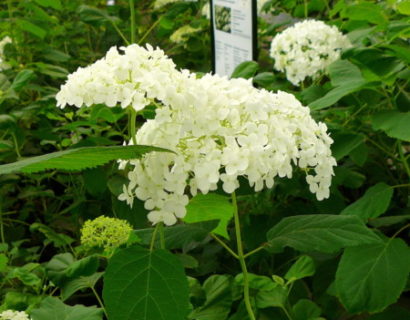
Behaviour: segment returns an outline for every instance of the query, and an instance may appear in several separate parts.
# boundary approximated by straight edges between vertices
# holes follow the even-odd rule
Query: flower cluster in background
[[[4,48],[7,44],[12,43],[12,39],[10,37],[6,36],[0,42],[0,72],[3,68],[4,70],[7,66],[7,65],[4,61]]]
[[[29,316],[23,311],[19,311],[7,310],[0,313],[0,320],[30,320]]]
[[[85,246],[90,248],[95,247],[104,248],[105,250],[109,250],[117,247],[127,242],[132,228],[128,222],[124,220],[102,216],[101,216],[93,220],[87,220],[84,224],[81,230],[81,243]]]
[[[145,122],[136,135],[137,143],[172,149],[176,154],[153,152],[145,155],[142,159],[130,160],[129,183],[118,198],[132,205],[135,196],[145,202],[145,208],[150,211],[148,218],[154,224],[161,221],[170,226],[184,216],[189,199],[187,188],[193,196],[199,191],[204,194],[217,189],[220,182],[225,193],[233,193],[239,186],[238,178],[243,175],[257,192],[265,187],[272,188],[276,176],[292,178],[292,167],[296,166],[306,171],[310,190],[321,200],[328,197],[333,168],[337,164],[331,154],[330,146],[333,141],[328,135],[326,126],[322,123],[317,123],[311,118],[309,108],[303,106],[293,95],[283,92],[274,93],[254,88],[250,80],[226,78],[208,74],[199,79],[186,70],[177,71],[170,60],[166,58],[161,50],[146,49],[132,45],[124,49],[124,55],[120,55],[115,48],[110,49],[106,58],[73,74],[57,96],[61,107],[68,103],[78,105],[104,102],[107,97],[116,97],[109,105],[119,102],[124,107],[129,103],[138,110],[153,100],[157,106],[155,118]],[[84,228],[90,237],[96,236],[90,225],[86,224]],[[139,96],[138,101],[145,101],[134,106],[133,96]],[[126,95],[117,93],[127,88]]]
[[[351,44],[347,37],[342,34],[335,26],[327,26],[323,21],[310,20],[306,20],[297,23],[274,37],[271,44],[270,55],[275,61],[274,68],[279,71],[285,72],[288,80],[295,85],[299,85],[305,78],[310,77],[314,79],[318,77],[325,69],[329,65],[340,58],[341,51],[350,47]]]

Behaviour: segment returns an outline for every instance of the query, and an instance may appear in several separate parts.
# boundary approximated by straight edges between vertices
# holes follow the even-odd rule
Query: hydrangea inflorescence
[[[286,76],[289,81],[295,85],[299,85],[306,77],[310,77],[315,78],[323,72],[327,66],[340,58],[341,51],[350,47],[351,44],[347,37],[342,34],[335,26],[327,26],[323,21],[310,20],[306,20],[301,22],[297,22],[294,26],[288,28],[273,38],[271,45],[270,54],[275,60],[274,68],[279,71],[286,72]]]
[[[124,66],[130,67],[128,74],[140,74],[144,78],[144,72],[149,74],[151,78],[158,80],[163,87],[156,96],[151,95],[154,90],[146,93],[142,98],[153,98],[157,101],[156,118],[146,121],[135,136],[138,143],[163,147],[173,150],[176,154],[154,152],[144,155],[143,158],[127,161],[132,169],[128,174],[129,183],[124,189],[119,198],[131,205],[135,197],[145,202],[145,208],[150,211],[147,218],[154,224],[163,221],[167,226],[176,223],[177,219],[185,216],[185,208],[189,200],[188,192],[194,196],[199,191],[204,194],[217,189],[220,181],[225,193],[233,193],[239,186],[238,178],[243,175],[257,192],[265,186],[271,189],[277,176],[292,178],[293,167],[299,167],[307,172],[306,180],[310,187],[310,191],[320,200],[328,197],[335,160],[331,155],[330,146],[333,141],[328,135],[326,125],[322,123],[316,123],[310,115],[309,108],[303,106],[293,95],[283,92],[274,93],[254,88],[250,80],[226,78],[208,74],[199,78],[185,70],[179,71],[170,67],[170,63],[161,50],[146,49],[133,45],[124,49],[125,55],[116,55],[117,67],[125,72]],[[164,57],[157,61],[168,65],[170,74],[164,77],[174,79],[173,88],[168,84],[162,84],[162,78],[153,74],[162,67],[156,64],[153,70],[146,69],[136,71],[132,69],[138,64],[130,64],[127,52],[138,51],[147,51],[142,56],[149,60],[151,55]],[[82,85],[75,76],[70,78],[63,88],[73,88]],[[70,91],[65,90],[65,101],[58,97],[60,105],[73,104],[72,100],[68,95]],[[109,95],[111,90],[117,90],[117,84],[112,87],[104,87],[104,94]],[[93,79],[94,86],[98,87],[101,80],[97,74]],[[135,87],[135,91],[142,92],[139,82]],[[106,59],[113,52],[118,52],[111,48]],[[93,69],[99,62],[87,68]],[[111,71],[117,74],[113,64]],[[141,60],[140,65],[149,65]]]
[[[90,248],[94,247],[98,247],[103,248],[107,250],[115,248],[127,242],[132,228],[128,222],[124,220],[102,216],[101,216],[93,220],[87,220],[84,224],[81,230],[81,243],[85,246]]]
[[[0,313],[0,320],[30,320],[29,316],[23,311],[19,311],[7,310]]]
[[[4,61],[4,48],[7,44],[12,43],[12,39],[8,36],[7,36],[0,40],[0,71],[3,69],[7,68],[7,64]]]

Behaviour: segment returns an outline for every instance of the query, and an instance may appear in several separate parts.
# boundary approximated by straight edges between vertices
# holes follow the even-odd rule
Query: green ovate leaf
[[[344,85],[348,82],[362,82],[363,80],[360,70],[357,66],[346,60],[338,60],[331,64],[328,68],[329,76],[331,80],[331,84],[335,87]]]
[[[298,258],[298,259],[291,267],[285,275],[284,277],[290,282],[293,282],[300,279],[314,275],[315,271],[315,266],[314,262],[312,258],[308,256],[302,256]]]
[[[267,237],[271,247],[274,251],[280,252],[286,245],[302,252],[312,251],[327,252],[334,252],[346,247],[351,247],[364,244],[377,243],[381,241],[373,232],[366,227],[360,219],[354,216],[326,215],[311,215],[295,216],[284,218],[276,225],[268,231]]]
[[[241,63],[236,67],[231,76],[231,78],[243,78],[248,79],[254,76],[259,68],[258,64],[254,61],[246,61]]]
[[[0,165],[0,174],[6,174],[14,172],[33,173],[51,169],[56,169],[68,171],[79,171],[105,164],[111,161],[120,159],[125,160],[140,158],[144,154],[151,151],[168,152],[170,150],[149,146],[138,145],[134,146],[123,146],[101,147],[84,147],[56,152],[40,156],[28,158],[17,162],[3,165]]]
[[[374,186],[370,187],[361,198],[345,208],[341,213],[343,215],[354,215],[359,217],[366,221],[371,218],[375,218],[379,216],[385,212],[390,204],[393,193],[393,188],[385,183],[379,183]]]
[[[92,288],[94,287],[103,274],[103,272],[98,272],[88,276],[82,276],[69,281],[61,288],[61,298],[64,300],[68,299],[71,296],[78,291],[83,289]]]
[[[294,319],[295,320],[314,320],[318,319],[321,313],[321,309],[313,302],[309,300],[305,299],[301,299],[292,307],[292,311]]]
[[[46,297],[42,302],[39,307],[31,312],[31,316],[32,320],[53,320],[57,319],[62,320],[103,320],[103,313],[102,309],[94,307],[86,307],[82,305],[68,306],[58,299],[53,297]]]
[[[403,113],[396,111],[387,111],[376,114],[372,118],[372,125],[375,130],[382,130],[390,137],[398,139],[405,141],[410,141],[410,112]]]
[[[396,301],[405,287],[410,269],[410,250],[404,241],[400,239],[387,239],[385,242],[353,248],[346,249],[340,262],[336,275],[336,288],[341,302],[350,313],[371,312],[371,313],[380,311]]]
[[[140,247],[131,247],[117,251],[110,260],[104,276],[104,282],[103,297],[110,320],[185,320],[189,310],[189,300],[188,283],[181,263],[178,258],[167,251],[161,250],[150,251]]]
[[[212,231],[228,239],[227,226],[229,222],[233,215],[233,207],[230,202],[228,197],[216,194],[209,193],[205,195],[199,194],[191,199],[189,203],[186,208],[187,209],[187,213],[183,220],[188,223],[192,223],[213,220],[218,220],[220,221],[217,227]]]

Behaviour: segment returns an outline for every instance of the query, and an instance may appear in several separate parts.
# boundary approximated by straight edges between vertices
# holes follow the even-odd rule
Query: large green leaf
[[[31,312],[31,318],[34,320],[53,320],[57,319],[62,320],[103,320],[103,313],[102,309],[94,307],[86,307],[82,305],[68,306],[58,299],[53,297],[46,297],[42,302],[39,307]]]
[[[103,297],[110,320],[185,320],[189,310],[189,300],[188,283],[181,263],[178,258],[167,251],[161,250],[150,251],[136,246],[120,250],[110,259],[104,277],[104,284]]]
[[[388,239],[386,242],[346,249],[340,262],[336,275],[336,287],[340,300],[349,312],[354,313],[364,312],[366,311],[371,313],[380,311],[396,301],[405,287],[410,269],[410,250],[404,241],[400,239]]]
[[[393,188],[385,183],[379,183],[374,186],[370,187],[361,198],[345,208],[341,213],[343,215],[354,215],[359,217],[366,221],[371,218],[375,218],[379,216],[384,213],[387,209],[390,203],[393,193]]]
[[[410,141],[410,112],[403,113],[396,111],[386,111],[377,114],[372,117],[372,125],[375,130],[382,130],[390,137],[406,141]]]
[[[348,82],[356,82],[363,81],[363,78],[361,74],[360,70],[357,66],[346,60],[338,60],[329,65],[328,70],[329,76],[331,80],[331,84],[335,87],[344,85]]]
[[[68,171],[79,171],[105,164],[113,160],[121,159],[126,160],[139,158],[145,153],[153,151],[162,151],[160,152],[170,151],[160,148],[141,145],[134,146],[122,146],[100,147],[84,147],[51,153],[45,155],[28,158],[17,162],[3,165],[0,165],[0,174],[6,174],[14,172],[32,173],[52,169],[58,169]]]
[[[248,79],[254,76],[257,71],[259,67],[257,62],[251,61],[246,61],[241,63],[236,67],[231,76],[231,78],[243,78]]]
[[[212,231],[228,239],[227,226],[229,222],[233,215],[233,207],[230,202],[228,197],[216,194],[209,193],[205,195],[199,194],[191,199],[189,203],[186,208],[187,210],[187,214],[183,220],[188,223],[192,223],[213,220],[218,220],[220,221],[217,227]]]
[[[324,215],[311,215],[295,216],[284,218],[276,225],[268,231],[267,238],[272,249],[276,251],[281,251],[286,245],[302,252],[310,251],[334,252],[342,248],[355,246],[372,243],[376,243],[381,241],[375,234],[366,227],[360,219],[354,216]]]
[[[206,221],[204,222],[195,223],[189,224],[181,224],[169,227],[164,228],[164,235],[166,247],[168,249],[181,249],[186,245],[194,241],[201,241],[218,225],[218,221]],[[149,244],[151,240],[154,228],[150,228],[148,229],[143,229],[134,231],[135,234],[141,239],[143,244]],[[157,236],[156,243],[158,247],[160,240]]]
[[[309,256],[304,255],[304,256],[299,257],[298,259],[291,267],[285,275],[284,278],[288,280],[289,282],[293,282],[300,279],[314,275],[315,271],[315,265],[313,259]]]
[[[103,272],[98,272],[88,276],[82,276],[69,281],[61,288],[61,298],[64,300],[68,299],[71,296],[78,291],[83,289],[92,288],[94,287],[103,274]]]

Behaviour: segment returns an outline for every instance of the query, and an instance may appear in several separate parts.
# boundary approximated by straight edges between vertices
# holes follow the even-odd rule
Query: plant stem
[[[4,228],[3,219],[3,215],[1,203],[0,204],[0,229],[1,243],[5,243],[6,242],[5,239]]]
[[[264,244],[259,247],[245,254],[244,257],[245,259],[250,256],[264,249],[267,245],[268,244]]]
[[[159,222],[155,227],[153,232],[150,245],[150,249],[148,250],[153,251],[155,244],[156,237],[157,235],[160,224]]]
[[[211,233],[210,232],[210,236],[215,239],[218,243],[228,251],[234,258],[239,259],[238,255],[226,244],[218,237],[215,234]]]
[[[141,44],[143,41],[159,23],[160,21],[160,20],[159,18],[156,22],[151,25],[151,26],[141,38],[138,42],[138,44]]]
[[[163,222],[160,222],[159,225],[160,242],[160,248],[162,249],[166,249],[165,242],[164,231],[164,227]]]
[[[130,13],[131,29],[131,37],[130,37],[132,45],[134,42],[135,44],[135,13],[134,0],[129,0],[130,9]]]
[[[307,0],[304,0],[304,15],[306,19],[308,16],[308,4]]]
[[[238,257],[241,267],[243,275],[244,287],[244,300],[247,311],[250,319],[252,320],[256,320],[255,315],[254,315],[250,301],[249,290],[249,284],[248,273],[244,256],[241,234],[240,223],[237,204],[236,194],[233,191],[232,196],[232,202],[234,209],[234,213],[235,229],[237,245]]]
[[[137,112],[131,107],[129,107],[130,112],[129,115],[129,132],[130,138],[132,141],[134,146],[135,145],[137,144],[136,137],[136,122]]]
[[[130,43],[126,38],[122,32],[115,23],[114,21],[110,20],[110,21],[112,25],[119,35],[123,40],[124,41],[126,45],[130,45]]]
[[[104,313],[107,319],[108,319],[108,315],[105,308],[103,303],[100,297],[97,292],[93,286],[90,287],[94,294],[99,304],[103,310]]]

